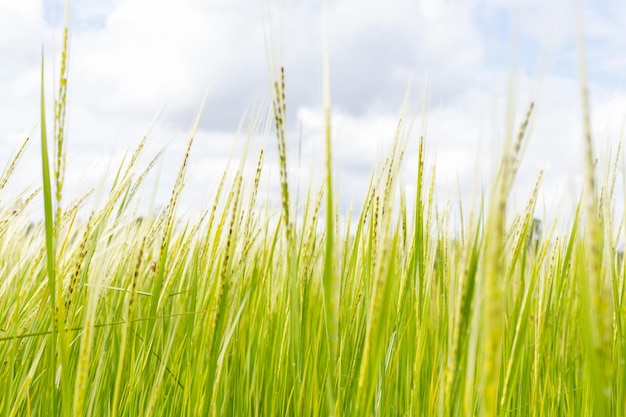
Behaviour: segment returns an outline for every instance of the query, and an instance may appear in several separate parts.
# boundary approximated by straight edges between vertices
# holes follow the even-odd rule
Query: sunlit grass
[[[598,183],[587,125],[587,182],[568,232],[558,236],[551,224],[539,235],[534,213],[543,173],[538,173],[536,185],[520,213],[511,212],[507,203],[528,134],[533,105],[516,131],[509,131],[498,171],[485,206],[459,219],[437,209],[434,182],[426,173],[436,169],[426,165],[425,138],[419,138],[417,160],[403,161],[413,122],[401,116],[390,153],[382,165],[374,170],[365,198],[348,222],[340,222],[333,183],[330,100],[326,91],[326,156],[323,187],[310,189],[296,219],[287,170],[285,78],[282,70],[274,82],[273,107],[278,146],[281,205],[276,211],[258,202],[264,167],[264,152],[251,156],[256,162],[250,172],[243,162],[223,175],[211,208],[195,221],[179,222],[176,211],[201,110],[195,121],[168,205],[160,211],[140,217],[135,208],[139,190],[159,154],[143,167],[145,138],[118,168],[113,183],[99,207],[81,219],[77,212],[86,210],[90,194],[66,205],[62,199],[65,160],[64,131],[67,73],[62,69],[54,119],[54,150],[48,151],[44,87],[41,91],[41,150],[44,223],[28,224],[28,209],[38,190],[7,201],[4,188],[19,167],[24,142],[0,177],[0,343],[1,416],[42,415],[183,415],[272,416],[296,415],[533,416],[570,415],[624,415],[626,405],[624,328],[624,266],[617,255],[613,227],[624,219],[610,208],[620,159],[616,159],[606,183]],[[415,201],[408,202],[398,177],[403,162],[417,165]],[[454,221],[461,225],[455,233],[449,225]]]

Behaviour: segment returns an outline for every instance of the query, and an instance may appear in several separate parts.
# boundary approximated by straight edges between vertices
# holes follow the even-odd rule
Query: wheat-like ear
[[[504,331],[504,277],[506,272],[504,264],[504,259],[506,240],[505,226],[507,211],[507,202],[521,159],[521,150],[534,105],[531,103],[517,135],[517,139],[511,148],[507,148],[501,160],[494,190],[493,202],[488,213],[486,233],[489,237],[486,248],[484,290],[485,294],[483,309],[484,352],[483,357],[485,364],[485,380],[483,390],[483,412],[485,416],[494,416],[498,414],[499,405],[498,396],[498,388],[500,383],[502,338]]]
[[[54,104],[55,108],[54,121],[55,156],[56,160],[54,172],[56,189],[56,217],[58,220],[61,216],[61,204],[66,161],[65,140],[65,131],[67,100],[68,68],[69,42],[69,31],[68,22],[66,16],[66,23],[63,29],[63,44],[61,58],[61,65],[59,77],[59,87],[57,97]]]
[[[515,177],[519,168],[523,156],[523,152],[525,147],[529,124],[532,116],[535,104],[531,102],[524,119],[519,129],[518,134],[511,153],[511,165],[510,167],[511,171],[509,175],[507,187],[511,188]]]
[[[279,159],[281,193],[283,216],[283,220],[287,241],[290,241],[292,233],[292,228],[290,216],[290,207],[288,181],[287,169],[286,146],[286,114],[285,91],[285,78],[284,67],[280,68],[280,81],[274,81],[274,88],[273,107]]]
[[[195,136],[197,131],[206,101],[206,95],[202,101],[192,125],[186,149],[175,182],[169,202],[166,210],[164,228],[160,247],[157,272],[153,282],[152,293],[152,300],[150,310],[150,317],[156,317],[162,290],[166,279],[165,273],[165,269],[168,257],[168,251],[173,231],[176,209],[180,195],[184,186],[184,182],[187,166]]]
[[[12,156],[8,164],[0,176],[0,202],[2,201],[1,197],[3,197],[1,193],[8,181],[12,175],[18,162],[22,155],[31,137],[27,137],[22,143],[20,147],[16,153]]]

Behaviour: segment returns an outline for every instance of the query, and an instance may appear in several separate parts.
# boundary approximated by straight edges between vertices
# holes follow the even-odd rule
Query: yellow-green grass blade
[[[55,229],[53,208],[47,136],[45,108],[44,77],[44,57],[42,51],[41,64],[41,93],[40,97],[41,135],[41,151],[43,194],[45,227],[46,269],[48,285],[51,327],[51,335],[49,339],[47,371],[50,382],[50,390],[52,394],[53,402],[53,408],[52,412],[56,414],[57,400],[56,378],[57,362],[57,334],[58,322],[56,274]]]

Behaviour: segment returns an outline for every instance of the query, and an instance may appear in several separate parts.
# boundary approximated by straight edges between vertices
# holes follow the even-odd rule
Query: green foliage
[[[0,416],[43,415],[257,416],[400,415],[429,416],[512,415],[622,415],[626,414],[624,272],[613,238],[612,185],[584,190],[569,232],[558,237],[553,229],[538,238],[533,215],[542,173],[522,213],[507,213],[507,200],[521,157],[530,110],[515,140],[511,132],[488,205],[460,220],[460,233],[450,231],[451,212],[437,210],[432,177],[428,178],[423,137],[418,145],[415,200],[408,204],[399,184],[399,174],[412,126],[400,121],[391,151],[383,166],[373,172],[365,201],[345,227],[339,223],[332,177],[330,105],[327,101],[326,180],[321,190],[310,189],[299,218],[294,215],[289,195],[286,158],[284,83],[282,72],[273,97],[279,154],[282,206],[278,213],[256,202],[263,169],[263,151],[251,173],[241,163],[230,184],[225,172],[210,210],[194,223],[177,221],[176,208],[183,186],[194,128],[167,209],[139,220],[135,211],[137,192],[158,156],[142,167],[145,138],[128,161],[123,162],[103,203],[84,221],[76,216],[89,194],[64,208],[61,204],[64,155],[54,154],[55,167],[49,161],[43,88],[41,106],[41,144],[44,223],[28,226],[25,209],[35,193],[8,204],[2,190],[19,163],[22,147],[0,177],[0,379]],[[63,152],[64,83],[56,103],[55,152]]]

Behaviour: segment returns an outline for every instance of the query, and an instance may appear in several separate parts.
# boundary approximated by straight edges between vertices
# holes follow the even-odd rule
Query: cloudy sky
[[[465,0],[328,0],[326,26],[329,52],[335,165],[343,209],[359,204],[370,175],[390,147],[406,89],[411,84],[409,108],[418,112],[412,141],[408,145],[402,180],[409,194],[414,176],[417,138],[425,132],[429,163],[437,164],[436,184],[440,202],[456,198],[459,191],[468,200],[476,171],[485,189],[491,179],[493,162],[505,132],[507,104],[515,106],[517,127],[531,100],[537,102],[532,134],[512,199],[513,207],[522,207],[541,168],[546,169],[539,210],[551,212],[576,200],[581,175],[581,113],[576,14],[580,9],[583,22],[591,95],[594,138],[600,157],[617,147],[626,113],[626,2],[619,0]],[[246,140],[250,119],[267,111],[270,94],[268,55],[285,66],[288,115],[288,147],[292,186],[306,187],[313,173],[323,165],[322,58],[324,23],[321,0],[73,0],[71,8],[71,38],[67,189],[68,197],[75,197],[101,183],[126,153],[148,133],[151,154],[166,146],[165,155],[146,191],[147,197],[157,188],[157,200],[167,198],[186,144],[190,125],[205,93],[207,100],[192,153],[182,209],[191,213],[207,205],[229,160],[237,162]],[[2,167],[27,136],[38,139],[41,50],[44,46],[48,99],[52,97],[53,74],[58,62],[63,0],[0,0],[0,163]],[[251,165],[260,148],[268,151],[264,175],[271,195],[278,175],[274,138],[257,130],[250,140]],[[31,143],[8,192],[14,194],[39,182],[38,142]]]

